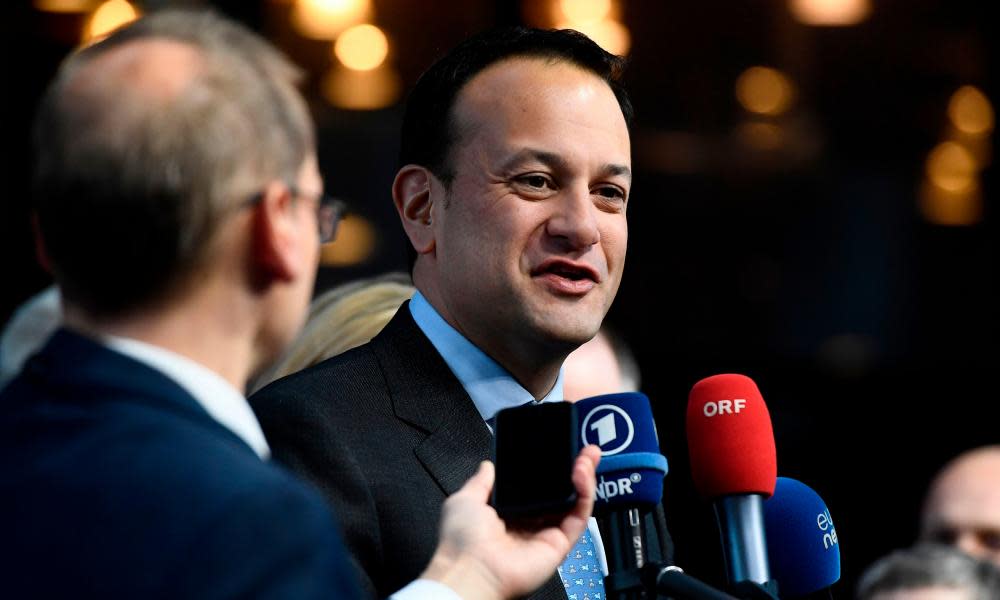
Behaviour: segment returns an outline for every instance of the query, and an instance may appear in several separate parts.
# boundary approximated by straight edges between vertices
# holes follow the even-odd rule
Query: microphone
[[[641,393],[630,392],[591,397],[576,403],[581,443],[598,445],[602,450],[602,458],[597,470],[598,484],[594,510],[607,551],[609,574],[605,581],[606,596],[609,600],[649,598],[664,594],[683,600],[737,600],[732,596],[721,592],[686,574],[678,567],[650,561],[646,533],[647,527],[655,530],[662,561],[667,560],[668,538],[662,512],[663,479],[668,471],[667,459],[660,453],[656,429],[648,397]],[[643,519],[650,515],[655,523],[651,526]]]
[[[686,417],[686,427],[692,475],[695,486],[701,496],[713,502],[721,533],[728,578],[732,586],[740,587],[745,581],[767,587],[771,584],[763,511],[764,499],[773,495],[776,483],[776,450],[769,412],[755,383],[748,376],[724,373],[698,381],[690,392]]]
[[[594,444],[602,449],[602,457],[597,469],[598,481],[594,513],[598,515],[616,510],[623,506],[652,508],[662,500],[663,479],[668,471],[667,459],[660,453],[658,438],[648,397],[638,391],[603,395],[580,400],[576,404],[580,427],[580,439],[583,445]]]
[[[641,597],[638,573],[649,561],[647,537],[644,522],[644,516],[657,507],[662,499],[663,479],[668,471],[667,459],[660,453],[657,434],[648,397],[641,393],[629,392],[592,397],[576,402],[581,444],[595,444],[602,449],[602,457],[597,469],[597,496],[594,509],[606,550],[609,570],[605,588],[609,598]],[[665,551],[663,540],[658,540],[661,552]]]
[[[841,571],[840,552],[837,534],[828,509],[818,494],[808,486],[794,479],[778,476],[774,495],[764,503],[766,529],[769,542],[768,552],[771,569],[778,584],[783,598],[800,598],[823,592],[826,597],[833,597],[829,588],[840,579]]]

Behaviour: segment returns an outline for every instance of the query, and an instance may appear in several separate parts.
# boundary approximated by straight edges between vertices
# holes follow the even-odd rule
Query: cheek
[[[609,263],[609,267],[620,266],[624,263],[627,247],[628,236],[627,225],[623,222],[615,221],[602,229],[601,239],[605,254]]]

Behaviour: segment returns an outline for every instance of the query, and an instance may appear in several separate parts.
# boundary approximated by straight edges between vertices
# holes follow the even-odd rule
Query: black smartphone
[[[578,428],[575,404],[567,402],[546,402],[501,410],[495,417],[493,455],[497,473],[491,502],[500,516],[509,523],[535,526],[557,520],[576,504],[577,493],[572,482],[573,464],[579,451]]]

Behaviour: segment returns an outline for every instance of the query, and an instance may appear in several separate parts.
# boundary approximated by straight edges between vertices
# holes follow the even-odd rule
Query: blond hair
[[[338,286],[316,297],[311,305],[308,319],[300,334],[275,364],[255,378],[248,387],[250,392],[254,392],[273,381],[299,371],[368,342],[389,322],[403,303],[412,297],[415,289],[406,273],[390,273],[384,275],[352,282]]]

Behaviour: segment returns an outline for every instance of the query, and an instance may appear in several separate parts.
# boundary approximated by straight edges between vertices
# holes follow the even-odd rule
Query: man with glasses
[[[330,513],[319,494],[270,462],[270,448],[242,393],[247,376],[276,357],[302,324],[315,277],[321,239],[333,237],[340,209],[323,199],[310,116],[294,85],[296,70],[266,42],[243,28],[206,13],[165,12],[143,19],[66,59],[40,106],[36,131],[36,211],[42,252],[62,292],[65,324],[0,395],[0,595],[13,598],[352,598],[361,596]],[[577,461],[574,479],[582,499],[557,527],[511,536],[486,501],[493,480],[487,463],[448,502],[439,549],[425,565],[421,578],[398,593],[398,597],[485,598],[518,596],[541,584],[582,529],[593,502],[595,453],[590,449]]]

